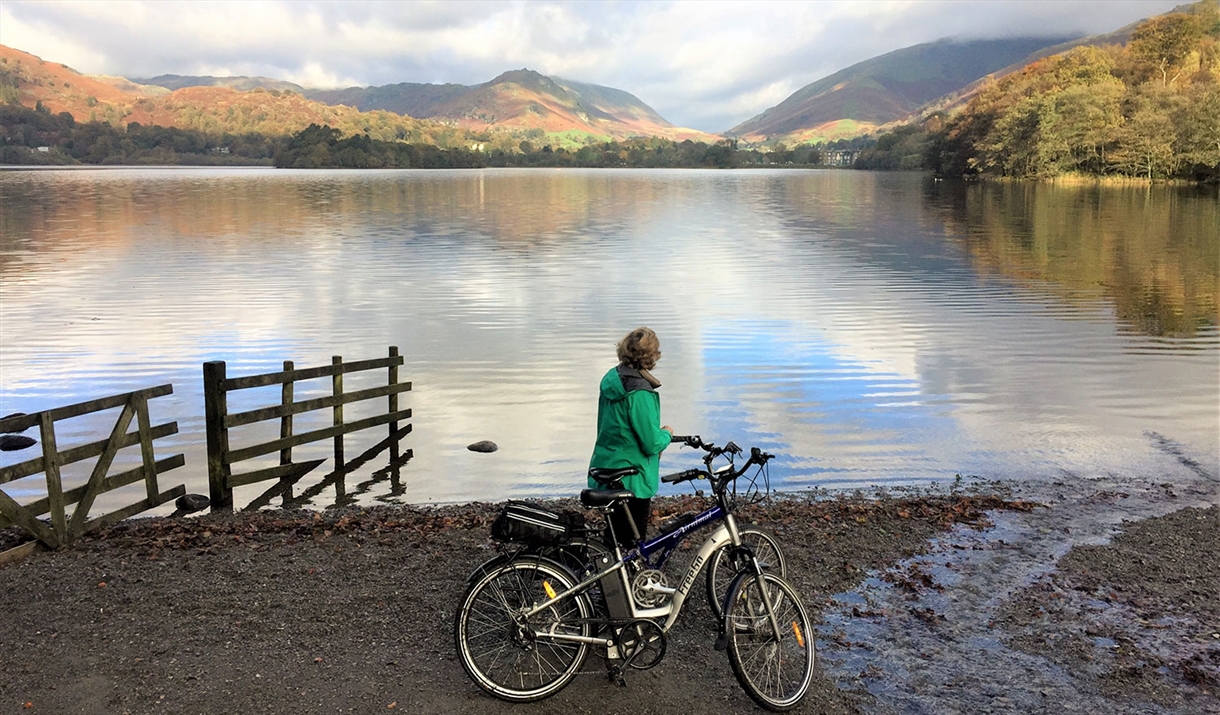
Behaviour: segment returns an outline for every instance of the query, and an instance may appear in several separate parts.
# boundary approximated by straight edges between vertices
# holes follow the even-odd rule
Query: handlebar
[[[706,474],[700,469],[690,469],[675,474],[665,475],[660,478],[662,482],[675,484],[700,478]]]
[[[662,476],[661,482],[674,484],[701,478],[712,477],[711,462],[714,458],[725,455],[736,456],[744,451],[731,440],[722,447],[717,447],[712,443],[705,442],[697,435],[673,435],[670,443],[681,443],[696,449],[701,449],[707,453],[703,460],[708,466],[704,469],[689,469],[678,473]],[[740,468],[718,476],[718,481],[725,483],[732,481],[744,474],[750,466],[764,464],[776,455],[764,452],[757,447],[751,447],[749,459]]]
[[[671,438],[671,443],[681,443],[693,448],[701,449],[709,453],[713,457],[720,456],[724,454],[737,455],[742,453],[741,448],[731,441],[727,443],[724,447],[716,447],[713,443],[707,442],[703,442],[699,435],[673,435]]]

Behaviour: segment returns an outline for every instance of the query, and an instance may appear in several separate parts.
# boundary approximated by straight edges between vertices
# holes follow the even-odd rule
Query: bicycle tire
[[[726,546],[717,550],[709,560],[706,573],[706,589],[709,605],[718,623],[723,617],[723,605],[731,585],[740,570],[750,564],[733,562],[729,554],[731,546]],[[757,529],[745,529],[740,531],[743,544],[751,547],[760,563],[765,569],[777,573],[782,578],[787,578],[786,560],[778,541],[768,533]]]
[[[455,615],[454,630],[456,648],[464,669],[479,687],[495,697],[512,702],[530,702],[544,699],[562,690],[578,673],[588,654],[589,644],[535,639],[532,632],[550,631],[590,637],[592,608],[585,594],[577,594],[562,600],[531,618],[526,629],[519,629],[513,616],[518,610],[548,600],[545,583],[555,592],[562,593],[578,583],[568,569],[555,562],[533,556],[510,560],[489,569],[474,581],[465,592]]]
[[[814,633],[805,608],[796,591],[788,582],[771,572],[762,573],[742,572],[735,581],[728,601],[724,623],[728,655],[733,672],[740,685],[757,704],[768,710],[779,712],[794,708],[807,693],[812,681],[815,656]],[[765,586],[779,629],[778,642],[762,591]]]
[[[592,563],[599,557],[606,555],[612,556],[612,550],[599,540],[591,537],[576,537],[563,544],[538,547],[530,552],[559,563],[566,567],[575,575],[582,578],[598,570],[599,565]]]

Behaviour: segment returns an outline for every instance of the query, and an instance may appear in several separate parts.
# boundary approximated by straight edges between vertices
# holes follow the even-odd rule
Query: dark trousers
[[[635,524],[641,539],[646,538],[651,512],[651,498],[633,498],[619,504],[610,514],[610,520],[616,538],[620,546],[626,549],[635,545],[635,539],[629,519],[633,520]]]

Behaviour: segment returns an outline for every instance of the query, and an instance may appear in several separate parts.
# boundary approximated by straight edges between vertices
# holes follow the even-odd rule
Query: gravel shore
[[[709,607],[696,592],[672,634],[666,658],[653,670],[629,673],[625,689],[609,683],[601,660],[590,656],[585,673],[557,696],[536,705],[509,705],[486,696],[467,678],[455,656],[450,624],[468,572],[496,552],[487,532],[498,505],[475,504],[440,508],[380,507],[131,520],[56,552],[40,551],[0,570],[5,616],[0,639],[0,713],[368,713],[398,710],[431,713],[760,713],[734,680],[724,654],[713,649],[715,634]],[[1176,489],[1146,481],[1105,484],[1077,480],[1018,485],[985,483],[961,492],[815,494],[777,499],[741,514],[776,535],[786,549],[791,579],[821,622],[818,677],[797,713],[1002,712],[1220,713],[1220,521],[1214,481]],[[695,508],[697,499],[656,499],[654,521]]]

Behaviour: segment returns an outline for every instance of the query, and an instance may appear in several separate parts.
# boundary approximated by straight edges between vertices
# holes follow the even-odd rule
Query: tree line
[[[739,148],[736,140],[726,139],[711,144],[686,140],[681,142],[657,137],[639,137],[622,140],[595,141],[575,149],[525,139],[509,150],[476,142],[468,149],[443,149],[433,146],[379,140],[366,135],[343,137],[339,129],[314,124],[292,136],[275,156],[275,166],[289,168],[459,168],[478,167],[669,168],[727,168],[778,165],[818,166],[823,162],[823,147],[808,145],[791,148],[779,147],[765,152],[750,148]]]
[[[196,165],[271,165],[284,168],[430,168],[541,167],[723,168],[773,166],[820,166],[826,148],[846,148],[845,141],[830,145],[777,146],[767,151],[739,147],[735,139],[709,143],[648,137],[601,141],[593,140],[579,148],[550,145],[543,135],[506,147],[502,141],[490,144],[475,137],[468,146],[445,148],[429,143],[377,139],[365,133],[344,136],[339,128],[314,124],[288,136],[270,136],[254,132],[236,134],[131,123],[125,126],[98,121],[78,123],[69,112],[53,114],[39,106],[33,109],[14,104],[0,104],[0,164]],[[852,140],[853,147],[867,140]]]
[[[1047,178],[1065,175],[1116,176],[1220,182],[1220,17],[1215,0],[1205,0],[1187,9],[1147,20],[1136,27],[1127,46],[1083,47],[1043,59],[988,85],[955,117],[938,114],[878,137],[875,146],[861,154],[855,166],[867,169],[929,169],[942,176],[992,176],[1022,178]]]
[[[16,104],[0,104],[0,164],[118,164],[127,165],[182,164],[207,165],[270,164],[286,138],[265,136],[257,133],[229,134],[132,123],[126,126],[115,126],[105,122],[77,122],[69,112],[50,114],[39,105],[32,109]]]

